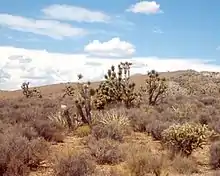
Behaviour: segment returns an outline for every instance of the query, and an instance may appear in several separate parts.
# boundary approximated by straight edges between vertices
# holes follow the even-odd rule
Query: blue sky
[[[101,78],[103,73],[103,69],[109,67],[110,62],[115,63],[116,59],[120,58],[125,59],[127,58],[135,60],[137,71],[143,72],[143,65],[148,64],[161,70],[193,69],[202,70],[219,70],[220,42],[220,25],[219,14],[220,1],[216,0],[212,1],[202,0],[164,0],[148,1],[126,0],[115,1],[63,0],[39,0],[35,1],[25,0],[21,0],[17,1],[13,0],[2,1],[0,3],[0,63],[1,69],[0,76],[4,77],[0,83],[5,88],[13,88],[18,87],[21,81],[29,79],[34,80],[33,83],[37,85],[57,82],[57,76],[68,77],[68,81],[76,77],[67,76],[73,74],[70,67],[68,66],[68,62],[75,64],[78,70],[84,70],[88,59],[94,61],[102,70],[95,75],[92,75],[91,79]],[[58,57],[67,58],[67,63],[63,63]],[[26,58],[30,58],[31,61],[24,64]],[[91,76],[91,72],[85,72],[86,75]],[[36,75],[30,78],[26,74]],[[164,60],[163,65],[159,65],[161,60]],[[89,66],[94,70],[94,63]],[[211,63],[207,63],[206,60],[211,60]],[[103,59],[109,60],[107,64]],[[47,76],[49,72],[51,74],[49,78]],[[16,60],[14,56],[19,56]],[[80,63],[77,58],[81,58]],[[51,76],[53,72],[56,76]]]
[[[0,1],[0,12],[15,15],[37,19],[42,19],[43,16],[42,9],[54,4],[65,4],[75,6],[79,6],[91,10],[100,11],[110,16],[110,17],[121,16],[121,24],[114,24],[114,22],[110,24],[68,21],[69,24],[89,30],[94,31],[94,34],[81,37],[72,37],[61,40],[57,40],[52,38],[31,33],[21,32],[15,30],[11,30],[6,27],[1,27],[0,45],[12,45],[18,47],[41,49],[46,49],[53,52],[65,52],[70,53],[83,51],[83,46],[91,40],[109,40],[113,37],[119,37],[123,40],[129,41],[136,46],[136,51],[135,55],[140,56],[176,57],[196,58],[215,59],[217,60],[220,54],[216,49],[220,43],[220,37],[219,33],[220,29],[219,12],[220,1],[216,0],[211,2],[206,0],[183,0],[171,0],[167,1],[161,0],[156,0],[157,4],[160,4],[160,8],[164,13],[146,15],[146,14],[126,12],[126,10],[129,6],[138,2],[139,1],[133,0],[107,1],[102,1],[98,0],[94,1],[84,0],[41,0],[35,1],[21,0],[17,1],[12,0]],[[161,30],[163,34],[153,33],[154,28]],[[14,39],[7,39],[9,35]],[[134,24],[129,26],[129,22]],[[100,31],[104,32],[101,34],[98,32]],[[15,41],[16,39],[22,41]],[[30,40],[24,40],[28,38]]]

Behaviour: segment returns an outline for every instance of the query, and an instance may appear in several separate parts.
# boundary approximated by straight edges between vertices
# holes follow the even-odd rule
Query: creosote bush
[[[212,135],[214,131],[210,131],[210,130],[207,125],[203,125],[194,123],[185,123],[183,124],[175,124],[166,129],[162,132],[163,140],[164,144],[169,148],[175,153],[179,153],[179,152],[184,155],[189,156],[194,150],[198,148],[202,148],[202,147]]]

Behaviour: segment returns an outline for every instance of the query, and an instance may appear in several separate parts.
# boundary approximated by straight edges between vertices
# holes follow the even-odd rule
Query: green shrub
[[[193,151],[194,150],[200,147],[201,148],[204,143],[208,141],[206,140],[210,138],[213,133],[213,131],[210,131],[206,125],[197,124],[193,123],[186,123],[182,124],[176,124],[172,125],[167,129],[162,132],[163,140],[164,144],[168,147],[174,151],[174,153],[179,152],[183,154],[184,155],[189,156]]]
[[[75,134],[79,137],[83,137],[87,136],[91,133],[91,129],[88,125],[85,125],[78,127],[75,132]]]

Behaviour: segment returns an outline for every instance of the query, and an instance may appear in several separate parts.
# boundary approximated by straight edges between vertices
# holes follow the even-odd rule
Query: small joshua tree
[[[91,109],[92,99],[93,94],[94,96],[95,91],[91,88],[90,87],[90,82],[86,83],[79,83],[78,81],[77,86],[75,89],[73,86],[69,85],[66,88],[66,90],[64,96],[65,97],[66,95],[71,96],[75,96],[76,98],[75,102],[75,106],[77,110],[77,116],[78,114],[81,118],[82,122],[87,124],[91,124],[91,113],[92,107]],[[80,81],[83,77],[80,73],[78,76],[78,80]]]
[[[142,91],[147,92],[148,96],[148,101],[149,105],[156,105],[163,97],[167,89],[166,80],[165,78],[161,78],[159,77],[159,73],[154,70],[153,70],[149,72],[148,73],[147,77],[148,76],[146,80],[146,88],[142,88]]]
[[[133,102],[134,99],[135,101],[136,95],[136,94],[134,90],[135,89],[135,85],[134,83],[130,83],[130,68],[132,64],[133,63],[126,62],[124,63],[120,63],[118,66],[118,72],[116,73],[115,67],[111,65],[111,70],[110,68],[105,76],[105,81],[102,82],[97,90],[97,95],[95,100],[95,104],[98,110],[99,109],[104,109],[105,105],[109,104],[120,103],[124,103],[127,108],[131,107]]]
[[[23,84],[22,82],[21,89],[23,90],[23,94],[27,97],[25,98],[30,98],[34,96],[36,96],[40,98],[42,98],[42,96],[40,92],[40,91],[35,88],[34,88],[31,90],[30,91],[29,84],[31,83],[27,82],[27,84],[25,81]]]

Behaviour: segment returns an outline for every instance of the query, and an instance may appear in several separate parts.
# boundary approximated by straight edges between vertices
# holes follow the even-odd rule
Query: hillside
[[[161,100],[154,104],[149,102],[149,92],[141,92],[139,98],[132,94],[135,98],[129,107],[123,102],[128,101],[128,97],[121,102],[118,98],[113,103],[106,104],[104,110],[97,110],[95,102],[91,103],[92,107],[91,114],[92,119],[89,125],[85,123],[73,100],[78,100],[76,96],[62,98],[66,84],[49,85],[36,88],[42,93],[42,98],[33,97],[25,98],[21,91],[0,91],[0,174],[8,176],[14,175],[21,176],[100,176],[171,176],[186,175],[205,176],[220,175],[220,139],[219,135],[220,131],[220,78],[218,73],[188,71],[180,71],[159,73],[159,78],[165,77],[165,82],[158,78],[156,86],[166,83],[165,92],[160,95]],[[131,76],[131,82],[136,83],[135,92],[140,92],[140,86],[146,85],[145,81],[151,78],[147,75],[138,75]],[[100,82],[93,82],[90,87],[97,88]],[[80,99],[78,102],[82,107],[88,101],[84,99],[83,105]],[[62,109],[60,104],[66,104],[68,109]]]

